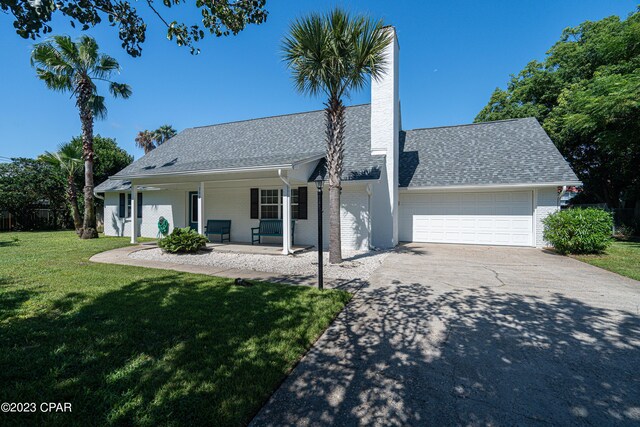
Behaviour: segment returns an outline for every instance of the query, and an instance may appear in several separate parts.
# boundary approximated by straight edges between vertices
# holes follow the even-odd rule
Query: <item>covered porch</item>
[[[317,229],[317,220],[309,202],[316,197],[314,184],[306,182],[317,163],[317,158],[309,161],[287,167],[234,171],[207,172],[201,174],[143,177],[131,179],[129,212],[139,212],[138,217],[130,222],[128,229],[132,243],[136,243],[139,236],[155,236],[158,218],[163,215],[170,223],[171,229],[178,227],[191,227],[211,241],[208,246],[218,251],[241,253],[284,254],[295,254],[312,247],[317,237],[311,230]],[[230,232],[222,243],[218,234],[208,234],[207,223],[211,220],[228,222]],[[257,236],[262,222],[276,222],[278,226],[275,233]]]

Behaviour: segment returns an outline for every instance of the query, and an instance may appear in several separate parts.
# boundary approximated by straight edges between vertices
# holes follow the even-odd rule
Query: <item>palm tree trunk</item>
[[[79,82],[78,97],[78,105],[80,109],[80,116],[82,128],[83,153],[85,178],[84,193],[84,218],[82,230],[80,237],[84,239],[98,238],[96,226],[96,222],[94,196],[93,192],[94,188],[94,180],[93,167],[94,161],[93,138],[93,111],[89,104],[93,89],[89,80],[84,79]]]
[[[345,108],[340,98],[336,96],[332,96],[326,104],[325,115],[327,122],[326,138],[327,140],[327,165],[329,185],[329,212],[330,216],[329,239],[329,262],[335,264],[342,262],[340,213],[341,179],[343,168],[344,142],[345,118]]]
[[[69,175],[67,179],[68,179],[68,197],[71,208],[73,219],[74,226],[76,233],[80,235],[83,226],[79,210],[78,202],[77,197],[77,190],[74,177],[73,175]]]

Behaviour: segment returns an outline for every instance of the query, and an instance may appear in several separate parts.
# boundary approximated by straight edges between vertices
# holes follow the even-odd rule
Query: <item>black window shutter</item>
[[[298,187],[298,219],[308,219],[308,204],[307,197],[308,199],[307,191],[307,187]]]
[[[119,212],[118,210],[119,216],[120,218],[124,218],[126,214],[125,209],[125,193],[119,193]]]
[[[250,217],[252,219],[258,219],[259,217],[259,189],[257,188],[252,188],[250,189],[251,195]]]
[[[137,218],[142,218],[142,212],[143,194],[141,193],[137,193]]]

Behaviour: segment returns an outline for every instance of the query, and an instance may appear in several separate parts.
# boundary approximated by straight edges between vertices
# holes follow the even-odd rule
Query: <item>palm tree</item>
[[[135,139],[136,146],[143,149],[145,154],[149,153],[151,151],[156,148],[154,143],[155,133],[151,131],[147,130],[139,131],[139,132]]]
[[[170,125],[165,124],[161,126],[156,130],[154,132],[154,139],[156,143],[156,146],[159,146],[177,134],[177,131]]]
[[[97,42],[89,36],[82,36],[74,43],[69,36],[54,36],[52,39],[35,45],[31,55],[31,61],[36,70],[38,77],[52,90],[71,93],[75,98],[80,117],[82,129],[82,157],[84,161],[84,198],[85,204],[83,226],[80,234],[81,238],[97,238],[94,192],[93,166],[94,162],[93,135],[94,118],[105,118],[107,113],[104,97],[98,94],[96,82],[100,81],[108,83],[110,93],[115,97],[127,98],[132,94],[129,85],[112,81],[111,76],[121,70],[118,62],[110,56],[100,53]]]
[[[366,85],[368,76],[377,79],[383,75],[385,63],[383,51],[392,40],[391,34],[385,29],[382,21],[375,21],[365,16],[353,16],[339,9],[335,9],[325,15],[313,14],[295,21],[290,27],[289,32],[283,43],[283,56],[288,66],[292,71],[295,88],[300,92],[315,96],[322,94],[328,97],[325,104],[326,136],[327,151],[326,155],[330,197],[329,203],[330,219],[329,243],[330,249],[329,262],[338,263],[342,262],[340,227],[340,202],[341,180],[343,169],[344,135],[346,124],[343,97],[348,97],[351,91],[362,89]]]
[[[76,233],[80,234],[83,226],[78,205],[77,191],[75,179],[78,173],[82,168],[82,149],[76,145],[69,143],[59,145],[57,152],[53,153],[46,151],[39,159],[58,168],[65,174],[67,181],[67,196],[71,209],[73,218],[74,226]]]

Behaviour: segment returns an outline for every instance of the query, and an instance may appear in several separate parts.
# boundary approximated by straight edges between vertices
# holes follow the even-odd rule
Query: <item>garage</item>
[[[436,243],[448,243],[516,246],[533,246],[533,191],[463,192],[429,192],[405,191],[400,193],[399,220],[399,237],[401,241]]]

